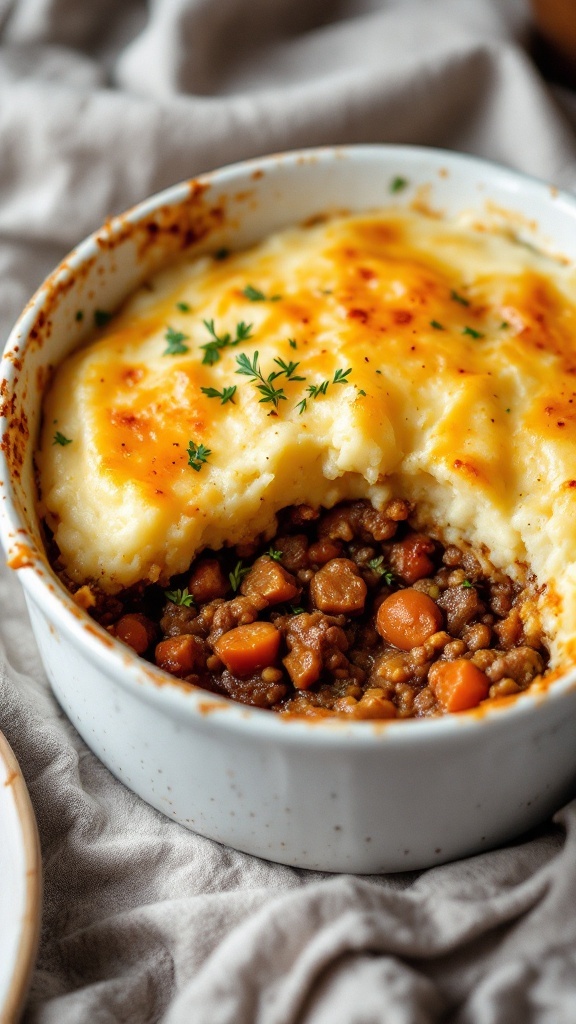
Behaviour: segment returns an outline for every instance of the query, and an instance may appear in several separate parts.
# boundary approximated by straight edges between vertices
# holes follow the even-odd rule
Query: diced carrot
[[[424,643],[431,636],[440,629],[443,623],[442,612],[431,598],[425,594],[410,587],[396,592],[385,599],[378,609],[376,625],[379,633],[387,641],[401,650],[407,651]]]
[[[180,635],[166,639],[157,644],[155,651],[155,662],[159,667],[176,676],[185,676],[201,665],[203,661],[204,646],[201,639],[189,634],[180,634]]]
[[[296,689],[306,690],[316,682],[320,676],[322,669],[322,659],[318,651],[297,644],[283,660],[284,665]]]
[[[273,664],[278,654],[281,636],[272,623],[259,621],[235,627],[222,635],[214,644],[215,652],[231,673],[240,677],[247,676],[260,669]]]
[[[121,640],[132,648],[137,654],[144,654],[147,649],[154,639],[156,634],[156,626],[145,616],[140,613],[130,613],[121,617],[116,624],[116,636]]]
[[[476,706],[488,696],[490,682],[484,672],[477,668],[470,660],[462,658],[453,661],[441,662],[436,663],[430,673],[430,684],[434,691],[439,702],[446,711],[451,712],[462,711]]]

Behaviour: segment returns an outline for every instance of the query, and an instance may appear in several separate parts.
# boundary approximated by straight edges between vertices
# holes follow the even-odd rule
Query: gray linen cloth
[[[44,860],[45,898],[41,947],[24,1020],[29,1023],[224,1024],[428,1024],[442,1020],[462,1024],[573,1024],[576,1020],[576,802],[510,847],[424,872],[374,878],[326,876],[260,861],[190,833],[149,808],[112,778],[74,732],[50,694],[32,637],[16,576],[1,568],[0,723],[21,762],[38,819]],[[436,145],[473,152],[576,190],[576,146],[573,97],[549,92],[523,47],[526,13],[521,0],[333,0],[19,0],[0,0],[0,318],[4,336],[35,286],[71,246],[106,218],[163,186],[226,162],[280,149],[329,143],[385,141]]]

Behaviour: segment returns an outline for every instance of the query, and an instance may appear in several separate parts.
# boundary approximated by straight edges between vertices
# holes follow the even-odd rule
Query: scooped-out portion
[[[282,510],[273,540],[202,553],[184,574],[170,580],[170,589],[140,584],[115,596],[84,586],[75,595],[110,632],[165,671],[186,682],[249,704],[294,716],[345,716],[351,719],[386,719],[427,716],[471,709],[486,700],[519,693],[543,672],[548,660],[537,610],[538,591],[534,580],[527,578],[522,586],[500,572],[483,568],[470,550],[443,544],[409,526],[410,503],[394,498],[378,511],[365,501],[345,502],[326,512],[303,505]]]
[[[556,670],[573,663],[576,616],[576,269],[524,243],[505,223],[490,226],[476,215],[450,221],[419,211],[397,207],[358,215],[327,217],[278,233],[243,253],[218,252],[175,264],[145,283],[118,311],[99,310],[94,336],[58,368],[45,397],[43,427],[37,453],[39,506],[54,566],[82,605],[120,639],[179,679],[285,714],[390,718],[458,711],[523,689],[549,665]]]

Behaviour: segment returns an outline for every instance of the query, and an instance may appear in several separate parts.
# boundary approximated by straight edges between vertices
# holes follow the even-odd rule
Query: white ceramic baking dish
[[[398,871],[431,865],[503,843],[544,819],[572,793],[576,784],[576,672],[540,690],[536,687],[506,706],[422,721],[360,722],[289,720],[187,687],[147,664],[89,619],[57,582],[45,559],[35,508],[33,459],[42,393],[51,368],[86,337],[96,309],[111,310],[151,272],[178,253],[242,247],[282,227],[331,209],[359,210],[420,200],[451,215],[471,208],[495,216],[509,216],[528,239],[576,259],[576,201],[545,185],[466,156],[409,147],[367,146],[283,154],[230,167],[174,187],[109,222],[70,254],[29,303],[10,337],[2,365],[1,531],[9,562],[19,572],[39,648],[56,697],[86,742],[117,778],[172,819],[204,835],[261,857],[315,869],[361,872]],[[408,182],[399,192],[390,187],[398,176]]]

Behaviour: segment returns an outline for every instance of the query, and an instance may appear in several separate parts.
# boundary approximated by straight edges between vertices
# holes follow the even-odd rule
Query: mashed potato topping
[[[576,633],[576,275],[574,269],[533,250],[505,234],[409,211],[394,210],[330,219],[279,233],[249,251],[184,261],[151,279],[100,331],[98,337],[59,367],[45,400],[43,432],[37,458],[43,516],[53,532],[68,574],[76,582],[91,581],[110,594],[142,580],[165,582],[187,569],[197,550],[241,543],[274,531],[276,511],[289,505],[331,506],[344,499],[369,498],[377,507],[396,494],[415,502],[420,524],[448,543],[466,543],[516,580],[533,571],[541,588],[544,622],[550,632],[559,632],[554,653]]]

